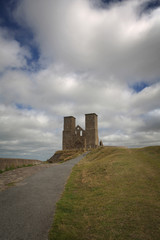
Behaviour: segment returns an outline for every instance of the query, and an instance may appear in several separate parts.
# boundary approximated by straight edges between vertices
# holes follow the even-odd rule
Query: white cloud
[[[142,114],[148,112],[146,111],[151,111],[151,110],[159,108],[160,94],[160,83],[158,83],[144,89],[144,90],[137,94],[133,94],[133,96],[131,106],[133,108],[133,112],[135,110]]]
[[[0,52],[3,56],[0,61],[0,70],[4,71],[0,78],[0,124],[1,136],[0,140],[1,154],[8,153],[20,156],[24,154],[33,158],[45,159],[52,155],[53,150],[61,149],[61,133],[63,125],[63,116],[72,115],[77,118],[77,124],[84,126],[84,113],[96,112],[99,117],[99,135],[105,144],[114,145],[139,146],[160,144],[160,117],[159,113],[160,91],[160,85],[159,81],[160,71],[159,65],[160,59],[159,41],[160,37],[160,20],[159,9],[155,9],[149,13],[140,15],[141,5],[146,0],[133,0],[111,5],[106,9],[95,6],[88,0],[63,0],[59,1],[27,0],[21,0],[14,15],[22,27],[26,24],[32,29],[35,41],[40,51],[40,57],[39,62],[42,68],[34,72],[29,72],[25,59],[34,53],[29,52],[10,36],[9,31],[0,29]],[[139,92],[130,87],[140,81],[149,83],[147,87]],[[25,72],[21,67],[26,67]]]
[[[1,96],[5,104],[13,107],[6,107],[6,110],[1,112],[1,126],[3,134],[1,138],[8,143],[7,146],[14,146],[14,149],[20,145],[24,151],[23,146],[30,150],[34,149],[38,150],[42,148],[41,153],[44,152],[43,147],[50,155],[53,149],[61,149],[61,142],[63,123],[63,116],[72,115],[77,118],[77,124],[80,124],[84,129],[84,113],[95,112],[99,115],[99,135],[105,144],[113,145],[142,146],[153,142],[151,130],[159,143],[159,135],[155,135],[154,131],[160,129],[159,123],[160,118],[157,106],[159,106],[159,84],[153,85],[138,93],[135,92],[127,86],[112,83],[100,84],[96,80],[92,82],[85,76],[63,74],[60,72],[56,72],[54,68],[50,68],[28,76],[24,73],[15,71],[15,76],[12,72],[12,77],[8,77],[11,73],[2,78],[1,91]],[[12,103],[23,104],[17,109]],[[33,156],[37,156],[37,154],[32,152]],[[4,121],[6,128],[3,128]],[[27,139],[27,144],[23,140]],[[147,136],[150,132],[150,138]],[[141,135],[137,134],[141,131]]]
[[[0,27],[0,66],[0,72],[2,72],[7,68],[17,68],[24,67],[26,64],[25,56],[29,56],[29,54],[25,48],[20,47],[20,44],[15,40],[11,38],[9,32],[4,28],[2,28]]]
[[[17,12],[18,19],[25,19],[26,23],[32,28],[36,35],[36,39],[40,46],[42,55],[52,57],[53,60],[61,62],[74,71],[92,71],[97,75],[102,74],[106,78],[113,75],[122,80],[127,81],[138,81],[144,79],[151,80],[160,76],[159,65],[160,56],[159,52],[160,24],[159,9],[155,10],[149,15],[145,14],[138,17],[140,5],[146,0],[140,1],[136,0],[126,1],[120,4],[115,4],[107,9],[98,9],[91,6],[90,1],[86,0],[49,1],[23,0]]]
[[[34,158],[45,160],[53,154],[55,150],[59,147],[58,138],[59,132],[55,132],[55,128],[59,128],[61,127],[58,121],[54,118],[50,118],[42,112],[38,112],[34,110],[20,109],[15,108],[10,106],[6,107],[5,105],[0,105],[0,116],[1,114],[0,122],[1,130],[0,149],[1,156],[4,153],[8,155],[10,151],[12,155],[14,151],[16,156],[27,155],[31,155],[34,151]]]

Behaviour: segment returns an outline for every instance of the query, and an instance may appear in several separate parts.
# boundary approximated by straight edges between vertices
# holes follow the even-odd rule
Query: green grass
[[[57,205],[57,207],[52,228],[49,234],[49,239],[60,240],[136,240],[160,240],[160,147],[151,147],[140,149],[130,149],[114,147],[105,147],[94,150],[90,153],[76,166],[75,166],[67,183],[63,194]]]

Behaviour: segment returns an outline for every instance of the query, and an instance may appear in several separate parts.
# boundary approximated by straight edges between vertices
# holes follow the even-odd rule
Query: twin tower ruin
[[[76,118],[72,116],[64,117],[64,121],[63,140],[63,150],[78,149],[87,149],[94,148],[98,147],[99,143],[98,134],[98,116],[94,113],[90,113],[92,114],[85,114],[85,130],[83,130],[78,124],[76,127]]]

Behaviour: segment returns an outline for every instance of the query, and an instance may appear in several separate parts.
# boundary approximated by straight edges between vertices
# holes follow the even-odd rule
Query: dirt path
[[[16,185],[10,188],[0,192],[0,239],[7,240],[48,240],[48,232],[51,226],[53,219],[56,203],[60,197],[61,193],[63,192],[64,186],[71,171],[73,166],[77,163],[83,158],[85,154],[74,159],[69,161],[62,164],[54,164],[47,166],[37,166],[32,168],[24,169],[17,169],[16,173],[16,179],[14,179],[14,172],[6,173],[5,174],[7,179],[4,185],[9,181],[19,181]],[[24,173],[29,175],[28,171],[38,171],[26,178],[22,181],[20,181],[24,177]],[[9,177],[10,176],[6,174],[11,174],[13,178]],[[41,171],[37,170],[40,167]]]

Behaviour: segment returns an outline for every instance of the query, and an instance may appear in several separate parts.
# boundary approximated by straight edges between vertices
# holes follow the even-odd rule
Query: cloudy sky
[[[84,114],[94,112],[98,114],[99,122],[99,137],[105,145],[112,145],[132,147],[141,147],[151,145],[160,145],[160,0],[146,0],[64,0],[0,0],[0,157],[11,157],[28,158],[45,160],[51,157],[56,150],[61,149],[62,141],[63,117],[72,115],[77,118],[77,124],[84,126]]]

